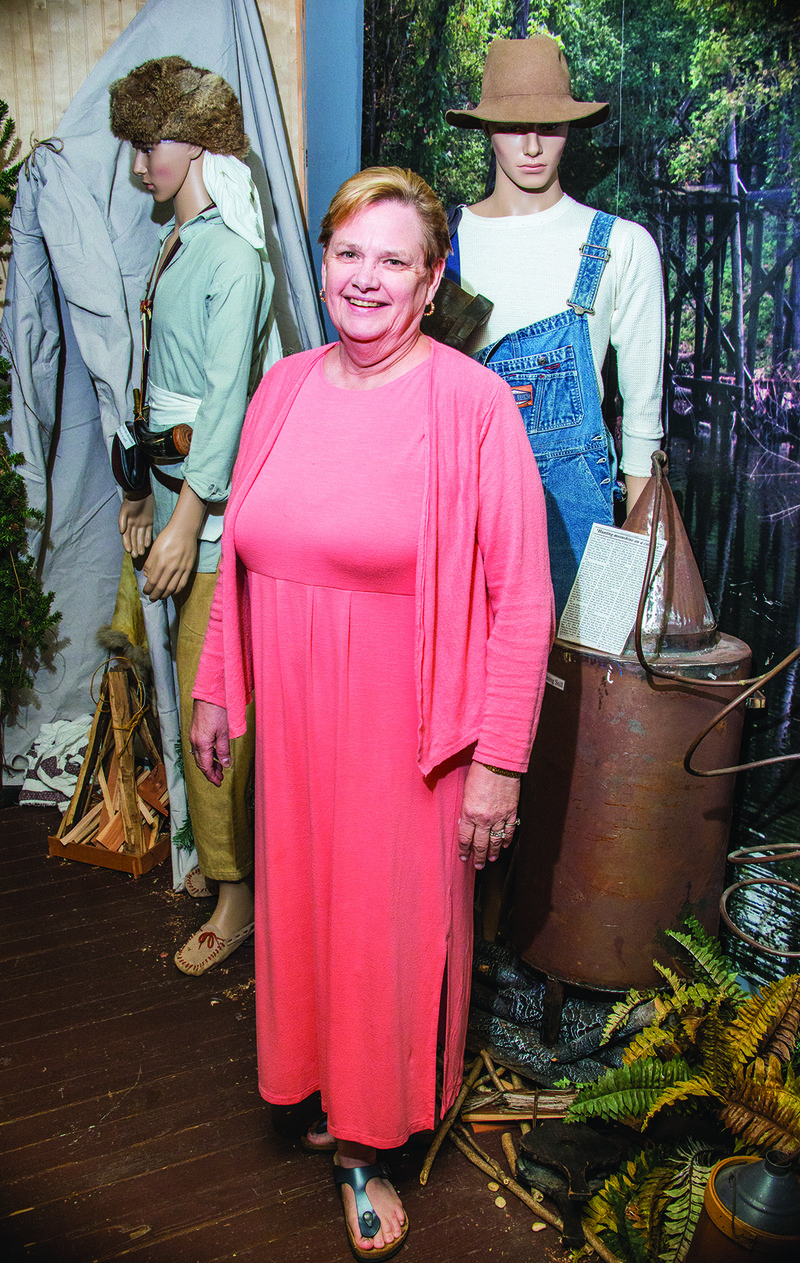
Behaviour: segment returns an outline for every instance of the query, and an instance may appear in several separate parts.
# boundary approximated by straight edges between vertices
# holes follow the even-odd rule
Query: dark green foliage
[[[188,814],[182,825],[175,830],[172,835],[172,845],[179,851],[191,852],[195,846],[193,830],[191,820]],[[179,739],[175,744],[174,750],[176,771],[182,779],[184,775],[184,758],[182,741]]]
[[[520,20],[527,17],[529,34],[544,29],[561,39],[569,62],[574,96],[611,102],[611,116],[602,127],[590,130],[572,129],[561,169],[563,188],[578,199],[656,226],[659,188],[690,183],[723,183],[728,172],[722,144],[732,119],[738,122],[742,176],[756,187],[792,187],[800,174],[800,112],[797,107],[799,33],[796,0],[650,0],[637,4],[615,0],[531,0],[524,5],[512,0],[365,0],[363,163],[397,163],[418,170],[446,202],[480,200],[484,195],[490,149],[481,131],[454,129],[444,122],[445,109],[477,104],[486,49],[493,38],[521,35]]]
[[[654,1060],[638,1060],[631,1065],[612,1070],[596,1082],[585,1086],[581,1089],[567,1116],[570,1122],[586,1121],[591,1118],[600,1118],[606,1121],[626,1121],[645,1117],[666,1088],[687,1079],[690,1072],[687,1063],[678,1058],[668,1062]]]
[[[22,163],[12,161],[19,149],[19,141],[14,138],[15,123],[8,115],[8,104],[0,99],[0,250],[7,245],[10,239],[9,229],[11,212],[15,200],[18,176]]]
[[[181,826],[176,830],[172,836],[172,845],[178,850],[187,852],[191,852],[195,848],[194,838],[191,821],[187,818]]]
[[[50,630],[60,621],[60,613],[50,611],[55,593],[43,591],[35,560],[28,549],[27,526],[42,522],[42,514],[28,507],[25,481],[16,469],[25,461],[21,454],[10,452],[5,436],[0,432],[0,755],[2,751],[2,736],[5,724],[14,711],[15,697],[19,690],[33,686],[35,668],[48,647]],[[8,365],[2,360],[0,370],[8,372]]]
[[[718,939],[712,938],[699,923],[695,917],[690,915],[685,920],[686,931],[669,930],[666,935],[680,945],[692,963],[692,973],[694,977],[714,987],[724,996],[736,1001],[742,1000],[745,994],[737,981],[737,975],[724,955]]]
[[[800,975],[788,975],[751,994],[743,990],[719,946],[692,917],[684,930],[667,932],[686,954],[688,978],[660,966],[669,989],[650,995],[655,1020],[631,1040],[624,1053],[625,1065],[581,1089],[569,1112],[568,1121],[601,1120],[640,1128],[643,1146],[594,1198],[587,1209],[587,1223],[620,1258],[630,1263],[682,1263],[696,1223],[708,1171],[715,1161],[739,1151],[757,1155],[775,1147],[797,1158],[800,1154],[800,1094],[793,1066],[800,1023]],[[696,1128],[719,1137],[720,1153],[703,1153],[697,1144],[684,1151],[655,1148],[646,1140],[660,1124],[678,1114],[686,1128],[690,1115],[697,1115]],[[606,1038],[648,997],[633,991],[614,1010],[607,1025]]]
[[[395,164],[417,170],[446,202],[479,200],[484,195],[489,149],[482,132],[453,128],[443,119],[446,108],[478,103],[485,54],[491,39],[511,36],[515,5],[512,0],[365,0],[362,165]]]
[[[684,1258],[699,1217],[708,1176],[715,1162],[725,1155],[724,1149],[716,1149],[690,1139],[674,1152],[661,1145],[640,1153],[607,1181],[603,1189],[590,1202],[585,1213],[585,1221],[619,1257],[632,1263],[678,1263]]]

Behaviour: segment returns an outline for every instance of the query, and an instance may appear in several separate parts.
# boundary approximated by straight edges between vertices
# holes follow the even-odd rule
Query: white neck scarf
[[[203,157],[203,182],[210,197],[216,205],[226,226],[257,249],[265,248],[265,240],[262,213],[258,194],[246,163],[231,155],[222,155],[205,151]]]

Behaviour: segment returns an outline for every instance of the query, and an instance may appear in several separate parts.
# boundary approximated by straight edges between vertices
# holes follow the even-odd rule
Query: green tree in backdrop
[[[492,39],[546,30],[560,38],[568,58],[576,97],[610,101],[610,121],[592,133],[573,130],[563,172],[565,187],[579,199],[653,223],[657,188],[723,179],[725,132],[735,119],[743,162],[751,164],[765,187],[785,186],[800,176],[800,120],[797,103],[800,20],[794,0],[557,0],[365,0],[363,163],[396,163],[417,169],[447,202],[477,200],[483,195],[489,150],[480,132],[450,128],[443,119],[446,108],[477,103],[485,52]]]

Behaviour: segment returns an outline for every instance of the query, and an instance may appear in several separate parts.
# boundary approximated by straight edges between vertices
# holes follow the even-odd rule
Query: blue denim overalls
[[[581,246],[581,259],[574,288],[566,310],[508,334],[473,357],[509,382],[518,404],[539,469],[545,491],[551,571],[557,617],[562,613],[594,521],[613,525],[613,497],[616,484],[617,462],[613,442],[602,417],[588,326],[599,284],[610,254],[607,245],[615,217],[598,210],[592,222],[587,242]],[[460,283],[460,263],[457,230],[460,207],[450,214],[453,253],[444,274]]]

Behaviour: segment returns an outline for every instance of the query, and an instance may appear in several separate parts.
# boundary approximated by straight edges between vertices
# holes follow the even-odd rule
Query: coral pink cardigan
[[[500,378],[459,352],[432,341],[426,440],[426,471],[417,563],[415,664],[419,722],[418,764],[425,775],[451,756],[477,743],[474,758],[518,772],[526,770],[541,706],[547,658],[554,633],[553,597],[549,574],[544,498],[537,468],[512,392]],[[193,696],[226,707],[232,738],[245,730],[245,708],[252,693],[252,658],[247,574],[232,544],[237,514],[312,367],[330,346],[293,355],[275,365],[264,377],[248,409],[225,516],[221,568]]]

